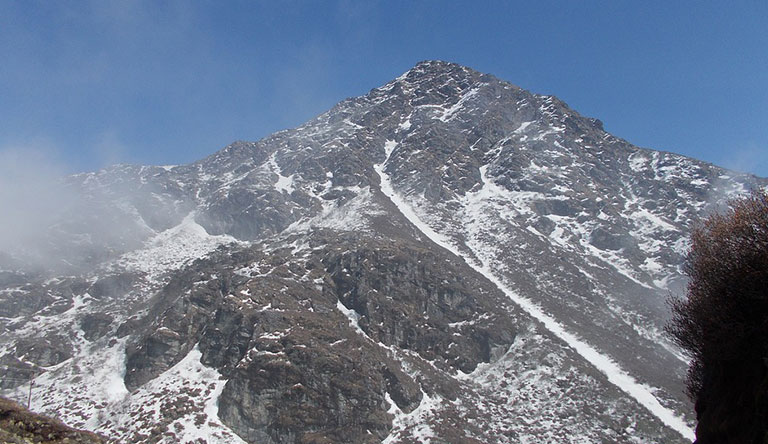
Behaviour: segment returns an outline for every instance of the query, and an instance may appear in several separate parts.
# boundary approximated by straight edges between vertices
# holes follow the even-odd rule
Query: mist
[[[52,154],[35,149],[13,147],[0,150],[0,208],[3,214],[0,218],[0,252],[16,257],[36,257],[36,262],[44,258],[45,243],[43,233],[57,223],[64,211],[75,205],[76,195],[67,188],[62,186],[66,170],[63,166],[52,161]]]
[[[134,187],[128,185],[116,188],[84,187],[78,176],[68,176],[68,165],[58,161],[54,151],[27,147],[8,147],[0,150],[0,268],[6,268],[40,271],[76,271],[136,247],[154,232],[135,217],[130,217],[123,204],[136,199],[138,195]]]

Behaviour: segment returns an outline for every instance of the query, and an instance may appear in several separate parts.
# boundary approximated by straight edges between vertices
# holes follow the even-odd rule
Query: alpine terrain
[[[212,443],[680,443],[693,441],[694,412],[683,390],[688,359],[662,333],[669,315],[666,299],[685,290],[681,269],[691,224],[731,196],[768,186],[768,181],[674,154],[639,148],[604,131],[601,121],[581,116],[555,97],[534,94],[490,75],[451,63],[427,61],[362,97],[348,99],[296,129],[279,132],[257,142],[236,142],[193,164],[173,166],[118,166],[68,177],[62,187],[79,197],[33,245],[0,253],[0,394],[26,403],[31,385],[31,409],[121,442]]]

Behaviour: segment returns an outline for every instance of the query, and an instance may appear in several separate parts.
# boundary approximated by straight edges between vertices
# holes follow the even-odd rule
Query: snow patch
[[[193,212],[186,216],[179,225],[159,233],[147,241],[143,248],[128,253],[122,256],[117,262],[127,268],[147,273],[150,280],[157,280],[166,272],[179,269],[196,259],[205,257],[221,245],[240,242],[233,237],[226,235],[211,235],[195,221],[195,213]]]
[[[408,437],[415,439],[414,442],[425,443],[431,442],[436,436],[435,432],[428,423],[429,418],[438,410],[443,399],[437,395],[430,396],[422,390],[422,398],[418,407],[411,412],[406,414],[401,411],[394,403],[389,396],[389,392],[385,394],[385,398],[390,405],[388,413],[395,414],[392,425],[392,429],[388,437],[383,440],[381,444],[390,444],[395,442],[400,439]]]
[[[629,159],[629,163],[630,169],[635,172],[639,172],[643,170],[645,166],[649,161],[650,159],[640,154],[632,154]]]
[[[345,315],[349,320],[350,326],[359,334],[364,337],[367,337],[367,335],[359,326],[359,322],[360,316],[354,309],[349,309],[339,300],[337,303],[337,309]]]
[[[111,411],[140,412],[139,416],[125,414],[118,418],[114,428],[119,430],[121,426],[135,430],[137,424],[128,424],[136,421],[140,425],[150,429],[161,422],[162,417],[168,413],[168,403],[172,402],[176,411],[180,412],[178,417],[168,425],[168,430],[173,434],[165,433],[159,443],[194,442],[198,440],[212,444],[246,444],[219,420],[218,413],[218,400],[226,383],[217,370],[203,365],[200,361],[202,354],[196,345],[180,362],[153,380],[141,387],[131,395],[130,400]]]
[[[320,197],[323,207],[319,214],[293,223],[286,229],[285,233],[305,232],[315,228],[327,228],[339,231],[364,231],[368,229],[370,217],[384,214],[383,210],[377,207],[373,201],[370,187],[337,187],[333,189],[345,189],[356,193],[355,197],[343,202],[335,200],[325,200]]]
[[[527,122],[522,122],[518,128],[513,131],[513,133],[518,134],[522,134],[529,125],[533,123],[532,121],[525,121]]]
[[[294,181],[294,175],[284,176],[281,169],[278,165],[276,161],[276,153],[273,153],[269,160],[269,164],[272,170],[278,177],[277,181],[274,185],[274,187],[277,191],[284,192],[288,194],[293,193],[294,189],[293,183]]]
[[[441,116],[435,117],[439,120],[443,122],[448,122],[454,118],[457,112],[464,108],[466,102],[471,98],[477,94],[478,90],[477,88],[473,88],[462,96],[455,104],[448,108],[444,110]]]

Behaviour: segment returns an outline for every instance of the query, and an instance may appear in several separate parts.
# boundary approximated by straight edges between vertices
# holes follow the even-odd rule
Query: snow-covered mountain
[[[0,275],[0,365],[5,372],[0,384],[7,396],[26,394],[25,378],[35,376],[32,408],[124,442],[297,443],[346,442],[510,442],[593,443],[616,442],[687,442],[692,438],[692,408],[682,391],[687,359],[661,333],[668,315],[665,299],[685,286],[680,271],[690,225],[728,197],[768,185],[768,181],[670,153],[639,148],[604,131],[600,120],[583,117],[555,97],[536,95],[494,77],[454,64],[429,60],[362,97],[348,99],[297,129],[282,131],[257,142],[237,142],[196,163],[177,166],[119,166],[67,178],[66,186],[83,201],[42,236],[54,246],[44,267],[27,251],[3,251]]]

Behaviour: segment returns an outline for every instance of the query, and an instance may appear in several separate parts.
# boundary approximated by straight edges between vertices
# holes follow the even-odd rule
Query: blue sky
[[[33,150],[61,163],[68,172],[95,169],[112,163],[175,164],[197,160],[236,140],[256,140],[278,130],[297,126],[347,97],[359,95],[388,81],[426,58],[454,61],[494,75],[537,93],[555,94],[582,114],[602,119],[608,131],[640,146],[676,152],[768,177],[768,9],[768,1],[713,2],[655,1],[468,2],[450,1],[153,1],[0,1],[0,152]]]

